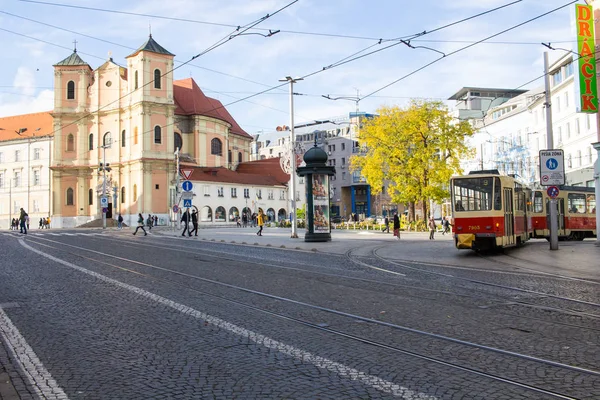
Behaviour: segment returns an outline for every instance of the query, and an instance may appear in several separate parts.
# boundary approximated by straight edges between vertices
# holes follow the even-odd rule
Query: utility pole
[[[546,118],[547,142],[547,149],[552,151],[553,147],[552,113],[551,108],[550,78],[549,73],[548,52],[544,52],[544,62],[545,84],[545,96]],[[558,221],[557,200],[551,198],[548,204],[549,206],[549,214],[550,246],[550,250],[558,250]]]
[[[292,217],[291,225],[292,227],[291,238],[298,238],[297,232],[296,209],[296,201],[295,197],[296,191],[296,165],[295,142],[294,117],[294,111],[293,98],[294,94],[293,89],[293,84],[298,81],[303,80],[303,78],[293,78],[288,76],[279,80],[281,82],[289,82],[290,92],[290,128],[291,132],[290,137],[290,170],[290,182]]]
[[[179,203],[179,197],[180,177],[180,173],[179,154],[180,150],[177,146],[175,153],[174,152],[176,159],[176,192],[175,201],[178,206]],[[176,212],[175,219],[175,220],[173,224],[173,230],[175,230],[175,228],[179,219],[178,215]]]
[[[100,165],[99,171],[103,171],[103,189],[101,201],[102,213],[103,229],[106,229],[106,215],[105,208],[102,204],[103,199],[107,199],[106,186],[106,172],[111,170],[110,166],[106,162],[106,148],[111,146],[108,140],[107,143],[104,143],[103,146],[99,146],[103,149],[103,161]]]

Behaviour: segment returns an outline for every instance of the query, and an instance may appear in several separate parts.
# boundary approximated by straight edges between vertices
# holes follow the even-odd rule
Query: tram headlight
[[[500,225],[498,222],[494,225],[496,226],[496,229],[497,231]]]

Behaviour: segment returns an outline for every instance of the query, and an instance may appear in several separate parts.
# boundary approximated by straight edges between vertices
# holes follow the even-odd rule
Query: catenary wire
[[[363,100],[401,81],[446,58],[453,55],[470,48],[476,45],[498,36],[541,18],[552,13],[564,8],[577,2],[577,0],[575,0],[563,5],[518,24],[494,34],[456,50],[451,52],[428,63],[392,82],[362,97],[360,100]]]

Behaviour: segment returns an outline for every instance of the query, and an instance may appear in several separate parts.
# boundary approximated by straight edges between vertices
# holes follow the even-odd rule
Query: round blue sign
[[[557,168],[559,163],[558,162],[555,158],[549,158],[546,162],[546,166],[549,170],[553,170]]]
[[[191,181],[185,180],[187,181],[183,181],[182,185],[182,189],[187,192],[191,191],[193,189],[193,185]]]
[[[550,186],[549,188],[548,186],[547,192],[548,196],[553,199],[557,197],[559,194],[559,188],[556,186]]]

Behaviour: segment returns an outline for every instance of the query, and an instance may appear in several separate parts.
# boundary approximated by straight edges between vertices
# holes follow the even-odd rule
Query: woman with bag
[[[139,213],[138,216],[138,226],[137,226],[135,231],[132,235],[136,235],[137,231],[141,228],[144,233],[144,235],[147,235],[147,233],[144,228],[144,219],[141,213]]]
[[[394,213],[393,220],[393,233],[397,240],[400,240],[400,221],[397,213]]]

